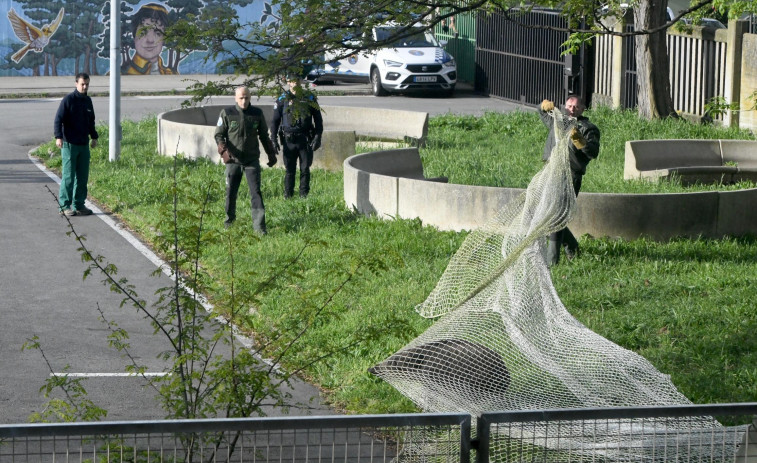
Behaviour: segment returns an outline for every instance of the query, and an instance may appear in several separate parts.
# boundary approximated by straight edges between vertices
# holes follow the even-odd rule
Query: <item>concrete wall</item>
[[[428,123],[428,113],[411,111],[333,106],[321,106],[324,120],[324,131],[321,148],[314,153],[313,167],[331,170],[340,170],[345,159],[355,154],[355,146],[356,134],[391,139],[402,139],[409,138],[422,142],[427,137]],[[213,105],[168,111],[158,115],[158,152],[163,155],[173,155],[179,152],[190,158],[208,158],[217,163],[220,162],[214,138],[215,128],[222,105]],[[272,118],[273,105],[254,105],[261,108],[269,124]],[[261,145],[261,164],[264,165],[267,158]],[[279,166],[283,166],[283,162],[279,154]]]
[[[377,138],[396,139],[404,139],[408,138],[423,143],[427,137],[428,131],[428,113],[412,111],[402,111],[389,109],[329,106],[323,106],[324,125],[335,130],[354,130],[359,134]]]
[[[757,233],[757,189],[730,192],[710,192],[667,194],[625,194],[581,193],[577,201],[577,209],[569,226],[578,236],[586,234],[596,237],[619,237],[631,240],[644,236],[661,242],[678,236],[694,238],[699,236],[717,238],[727,235],[737,236]],[[510,201],[524,191],[519,189],[459,185],[433,182],[418,178],[417,168],[413,165],[407,173],[399,172],[395,168],[390,176],[386,165],[412,165],[403,159],[414,154],[406,149],[363,154],[348,158],[344,164],[344,196],[347,206],[366,214],[373,214],[386,218],[420,218],[424,224],[435,226],[443,230],[470,230],[481,226]],[[381,173],[370,172],[373,167]]]

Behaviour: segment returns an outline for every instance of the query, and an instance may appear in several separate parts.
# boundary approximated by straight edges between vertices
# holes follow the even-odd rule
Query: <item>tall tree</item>
[[[249,83],[259,85],[274,80],[283,73],[295,71],[307,60],[322,56],[327,51],[339,51],[343,57],[388,44],[407,32],[407,28],[398,30],[397,34],[377,42],[362,34],[376,25],[391,21],[405,26],[420,22],[429,28],[446,19],[459,13],[476,10],[502,13],[509,20],[517,22],[522,13],[537,7],[561,8],[569,26],[565,28],[546,26],[541,28],[564,31],[572,34],[565,47],[575,46],[599,34],[635,35],[639,93],[639,114],[649,118],[665,117],[674,114],[669,81],[665,31],[686,14],[695,15],[712,8],[734,17],[745,11],[757,12],[757,3],[752,0],[696,0],[690,8],[671,20],[666,17],[667,0],[609,0],[602,2],[595,0],[536,0],[528,4],[515,0],[428,0],[421,2],[409,0],[267,0],[265,13],[258,23],[241,23],[236,16],[219,17],[212,23],[183,24],[175,30],[178,42],[186,41],[185,47],[207,45],[212,56],[242,75],[255,76]],[[619,32],[604,25],[602,19],[609,15],[620,15],[630,6],[634,10],[635,28],[634,32]],[[212,82],[196,87],[196,98],[228,90],[225,86]],[[360,41],[353,40],[356,36],[363,37]]]

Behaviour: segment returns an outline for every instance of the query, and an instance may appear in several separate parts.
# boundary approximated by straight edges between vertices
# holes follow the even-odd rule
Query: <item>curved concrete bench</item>
[[[347,206],[365,214],[373,214],[386,218],[420,218],[424,224],[435,226],[443,230],[472,230],[484,224],[493,214],[522,192],[522,189],[460,185],[428,181],[422,175],[422,166],[418,166],[420,159],[416,148],[362,154],[347,158],[344,163],[344,196]],[[578,198],[577,210],[569,227],[578,236],[587,234],[597,237],[620,237],[628,240],[643,237],[664,241],[676,237],[703,237],[716,238],[757,234],[757,188],[739,191],[668,194],[627,194],[581,193]]]
[[[355,144],[356,134],[386,139],[411,139],[416,145],[425,142],[428,129],[428,114],[423,112],[334,106],[321,106],[324,123],[324,133],[322,139],[322,147],[314,153],[313,167],[331,170],[340,170],[346,158],[355,154]],[[208,158],[217,164],[220,160],[214,139],[214,132],[221,109],[229,105],[212,105],[168,111],[157,116],[157,141],[159,154],[171,156],[177,153],[181,153],[190,158]],[[273,112],[273,104],[263,105],[255,104],[264,111],[267,123],[271,121]],[[267,158],[261,146],[261,165],[265,165]],[[279,166],[284,165],[279,155]]]
[[[626,142],[625,153],[624,179],[654,179],[678,177],[684,185],[699,183],[734,183],[744,180],[756,181],[757,177],[757,142],[744,140],[639,140]]]

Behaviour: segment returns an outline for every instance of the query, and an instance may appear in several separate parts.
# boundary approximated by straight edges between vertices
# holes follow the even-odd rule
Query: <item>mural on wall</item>
[[[86,72],[94,76],[108,74],[110,69],[110,0],[0,0],[0,42],[0,76],[37,76],[74,75],[79,72]],[[121,57],[119,65],[123,74],[132,75],[161,74],[220,74],[228,71],[219,68],[219,61],[207,60],[207,50],[178,51],[166,38],[165,31],[174,22],[191,16],[213,18],[237,14],[241,23],[263,22],[270,18],[270,7],[262,0],[121,0]]]
[[[22,18],[12,9],[8,13],[8,18],[12,26],[14,32],[17,38],[22,41],[25,45],[10,57],[17,64],[30,50],[40,54],[50,41],[50,39],[57,30],[61,23],[65,10],[61,8],[55,20],[51,23],[38,28],[33,25],[28,21]]]

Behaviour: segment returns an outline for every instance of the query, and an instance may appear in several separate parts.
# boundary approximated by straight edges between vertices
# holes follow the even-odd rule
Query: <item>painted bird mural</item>
[[[61,8],[55,20],[50,24],[46,24],[39,28],[22,18],[11,8],[7,15],[12,26],[16,36],[26,45],[12,55],[11,59],[17,64],[29,51],[40,53],[48,44],[52,36],[57,30],[61,23],[64,15],[64,8]]]

